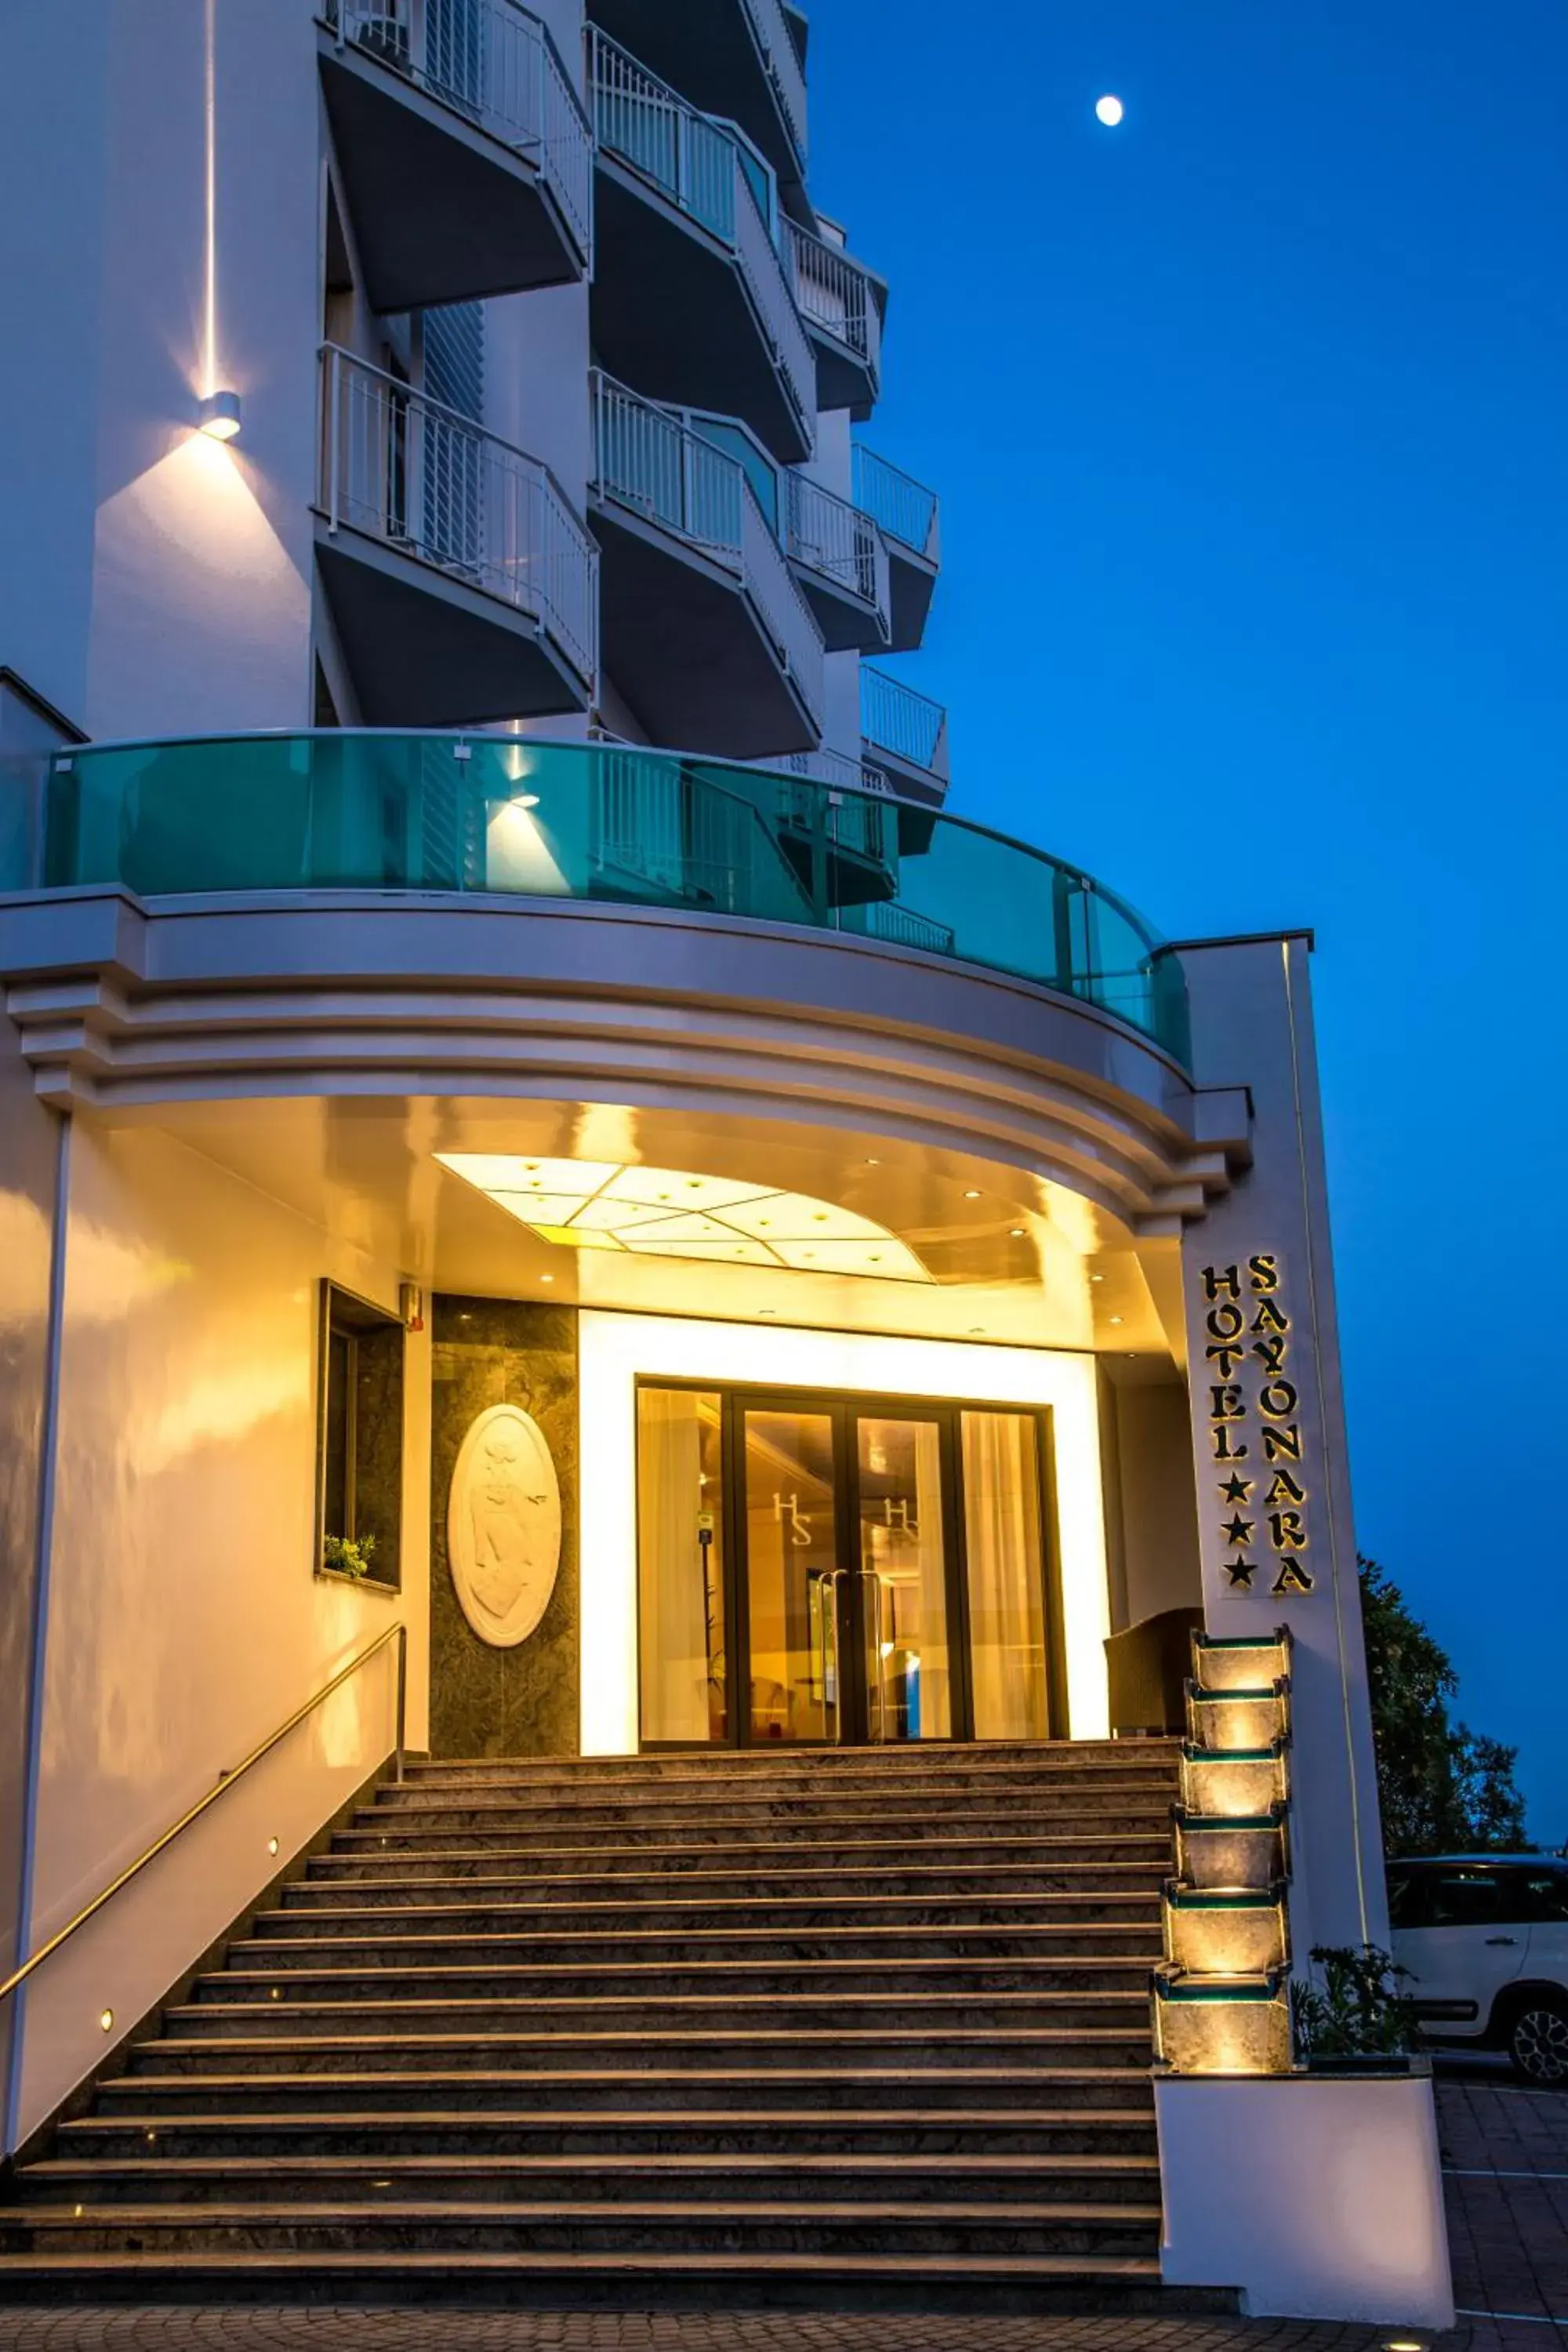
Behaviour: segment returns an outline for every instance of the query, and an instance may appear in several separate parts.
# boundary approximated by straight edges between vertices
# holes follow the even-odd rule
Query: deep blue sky
[[[926,649],[899,669],[950,706],[956,808],[1029,836],[1105,876],[1173,936],[1311,923],[1359,1531],[1457,1659],[1465,1718],[1517,1744],[1536,1838],[1568,1841],[1568,1394],[1563,1255],[1568,974],[1563,801],[1568,754],[1568,10],[1560,0],[812,0],[813,192],[892,284],[883,401],[865,437],[943,495],[945,577]],[[1109,89],[1127,103],[1121,129],[1100,130],[1092,101]]]

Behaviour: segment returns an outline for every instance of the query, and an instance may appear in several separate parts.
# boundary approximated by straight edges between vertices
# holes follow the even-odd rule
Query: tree
[[[1390,1853],[1519,1850],[1526,1845],[1524,1807],[1513,1777],[1518,1750],[1471,1730],[1450,1717],[1458,1680],[1451,1661],[1379,1563],[1362,1557],[1358,1561],[1384,1844]]]

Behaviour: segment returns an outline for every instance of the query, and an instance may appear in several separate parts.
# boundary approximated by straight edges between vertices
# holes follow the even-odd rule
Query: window
[[[1568,1924],[1568,1872],[1527,1870],[1517,1874],[1522,1887],[1522,1899],[1518,1907],[1520,1916],[1532,1924]]]
[[[1388,1907],[1391,1929],[1410,1929],[1426,1925],[1430,1874],[1395,1868],[1389,1872],[1387,1881]]]
[[[349,1574],[378,1587],[396,1589],[400,1583],[403,1459],[405,1331],[398,1318],[329,1282],[321,1287],[319,1390],[318,1573]]]
[[[1428,1924],[1434,1927],[1494,1925],[1515,1915],[1516,1908],[1504,1901],[1503,1874],[1492,1869],[1455,1866],[1442,1869],[1432,1875]]]

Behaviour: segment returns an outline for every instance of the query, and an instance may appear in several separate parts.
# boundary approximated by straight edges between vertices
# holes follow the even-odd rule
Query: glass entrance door
[[[837,1744],[851,1736],[845,1703],[843,1653],[845,1570],[842,1551],[839,1413],[836,1411],[742,1404],[739,1412],[744,1524],[745,1595],[749,1667],[749,1742],[752,1745],[806,1742]]]
[[[949,1629],[955,1622],[949,1428],[940,1413],[900,1415],[858,1411],[846,1402],[809,1407],[741,1400],[737,1409],[745,1520],[744,1576],[750,1677],[750,1743],[889,1743],[952,1737],[955,1719]]]
[[[952,1484],[944,1462],[946,1430],[940,1420],[855,1414],[854,1425],[858,1655],[862,1663],[864,1738],[875,1744],[952,1736],[954,1712],[950,1661],[949,1543],[945,1501]]]
[[[641,1719],[645,1744],[846,1745],[1060,1737],[1067,1731],[1042,1422],[1034,1412],[956,1402],[649,1385],[639,1388],[638,1521]]]

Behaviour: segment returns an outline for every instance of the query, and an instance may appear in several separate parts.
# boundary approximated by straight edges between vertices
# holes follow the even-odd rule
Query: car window
[[[1427,1925],[1429,1873],[1395,1869],[1389,1870],[1387,1880],[1390,1928],[1403,1930]]]
[[[1427,1923],[1434,1927],[1468,1927],[1497,1924],[1517,1915],[1518,1906],[1505,1902],[1502,1881],[1509,1874],[1489,1869],[1458,1866],[1440,1869],[1432,1874]]]
[[[1521,1916],[1533,1924],[1568,1923],[1568,1872],[1527,1872],[1518,1874],[1523,1888],[1523,1900],[1521,1906]]]

